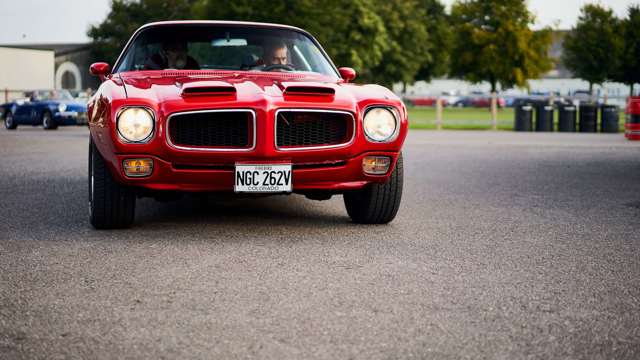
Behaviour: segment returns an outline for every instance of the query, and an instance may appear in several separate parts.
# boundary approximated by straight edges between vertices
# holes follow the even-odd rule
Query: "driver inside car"
[[[265,69],[266,71],[279,70],[294,71],[295,69],[293,65],[289,61],[289,53],[288,46],[283,42],[277,42],[268,47],[264,57]]]
[[[272,45],[269,50],[266,57],[266,62],[265,60],[266,65],[288,65],[288,49],[286,44],[282,43],[277,43]]]
[[[162,48],[159,53],[153,55],[149,60],[145,67],[146,68],[152,70],[178,69],[181,70],[199,70],[200,66],[195,59],[188,55],[188,50],[186,42],[176,41],[162,42]]]

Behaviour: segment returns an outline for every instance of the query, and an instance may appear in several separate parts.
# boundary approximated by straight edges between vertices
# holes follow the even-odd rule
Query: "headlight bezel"
[[[362,124],[365,137],[369,142],[376,143],[388,143],[392,142],[396,140],[399,134],[400,130],[400,114],[397,108],[393,106],[389,105],[371,105],[366,107],[363,113]],[[384,139],[376,139],[371,136],[367,131],[366,120],[367,116],[371,111],[378,109],[382,109],[387,111],[391,114],[395,121],[395,126],[393,131],[390,136]]]
[[[116,113],[115,122],[115,128],[119,141],[125,144],[146,144],[150,142],[155,136],[156,131],[156,116],[155,112],[151,107],[143,105],[127,105],[119,108]],[[132,109],[140,109],[145,111],[149,114],[151,121],[151,129],[148,135],[144,139],[140,140],[131,140],[126,137],[120,130],[120,126],[119,125],[122,114],[126,111]]]

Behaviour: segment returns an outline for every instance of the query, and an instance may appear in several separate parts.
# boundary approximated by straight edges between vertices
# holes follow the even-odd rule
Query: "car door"
[[[32,104],[29,100],[24,102],[17,102],[14,112],[14,119],[17,124],[25,124],[29,125],[33,124],[32,120],[31,115],[33,108]]]

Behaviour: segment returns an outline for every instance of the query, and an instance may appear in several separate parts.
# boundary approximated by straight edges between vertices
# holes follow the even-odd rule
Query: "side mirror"
[[[95,76],[97,76],[103,81],[110,72],[110,66],[108,63],[102,62],[96,62],[98,63],[93,63],[90,67],[90,73]]]
[[[340,75],[345,82],[349,82],[353,81],[356,77],[356,72],[353,68],[347,67],[342,67],[338,69],[340,74]]]

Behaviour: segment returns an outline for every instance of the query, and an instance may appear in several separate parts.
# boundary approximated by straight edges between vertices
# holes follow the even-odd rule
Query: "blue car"
[[[67,90],[40,90],[36,91],[26,92],[24,98],[0,105],[0,114],[4,120],[5,128],[9,130],[16,129],[18,125],[26,125],[37,126],[41,125],[47,130],[51,130],[63,125],[80,125],[87,124],[87,105],[85,104],[76,102]]]

